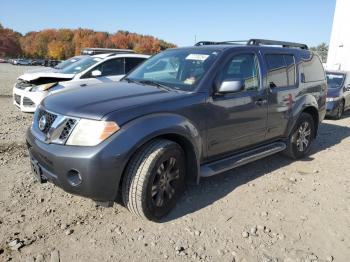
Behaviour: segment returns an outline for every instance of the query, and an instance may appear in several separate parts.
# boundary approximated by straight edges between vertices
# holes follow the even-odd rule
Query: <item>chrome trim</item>
[[[77,118],[68,116],[64,116],[50,111],[45,109],[41,106],[38,106],[37,110],[35,112],[33,119],[33,123],[31,127],[32,135],[33,133],[34,137],[43,142],[48,144],[50,143],[61,144],[65,144],[70,135],[79,121],[81,119]],[[42,110],[48,113],[53,114],[57,116],[55,120],[52,124],[47,134],[44,133],[39,129],[38,122],[39,121],[38,116],[40,110]],[[60,139],[60,136],[66,124],[70,119],[76,120],[74,125],[71,129],[69,134],[66,139]]]

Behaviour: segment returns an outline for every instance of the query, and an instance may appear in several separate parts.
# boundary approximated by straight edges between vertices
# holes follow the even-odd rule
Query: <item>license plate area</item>
[[[34,175],[40,183],[44,183],[47,182],[47,179],[43,177],[43,174],[42,169],[40,165],[37,160],[35,160],[30,151],[30,161],[31,169]]]

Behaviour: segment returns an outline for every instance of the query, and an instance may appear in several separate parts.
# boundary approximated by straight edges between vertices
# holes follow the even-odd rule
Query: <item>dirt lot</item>
[[[350,183],[349,166],[350,148],[350,113],[340,121],[326,120],[321,127],[310,157],[302,161],[293,162],[279,155],[273,156],[215,177],[202,180],[200,186],[190,186],[173,212],[161,224],[143,221],[133,216],[123,207],[116,205],[112,208],[99,208],[90,200],[70,195],[50,183],[39,185],[31,175],[25,146],[24,133],[33,115],[20,113],[13,105],[10,97],[12,85],[18,75],[26,68],[0,64],[0,205],[0,261],[183,261],[287,261],[350,261]]]

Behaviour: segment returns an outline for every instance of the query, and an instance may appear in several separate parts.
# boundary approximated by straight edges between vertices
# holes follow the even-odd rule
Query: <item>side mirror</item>
[[[233,93],[238,92],[244,90],[245,86],[244,81],[240,80],[234,80],[230,81],[223,81],[217,89],[217,93],[224,94],[229,93]]]
[[[92,77],[98,77],[102,75],[102,72],[99,70],[95,70],[91,72]]]

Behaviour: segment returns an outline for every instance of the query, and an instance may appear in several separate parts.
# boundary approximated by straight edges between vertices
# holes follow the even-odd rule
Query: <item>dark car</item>
[[[350,72],[342,71],[327,71],[326,73],[328,86],[327,99],[327,111],[326,116],[332,117],[336,119],[341,119],[342,115],[346,110],[350,109]]]
[[[169,49],[150,58],[126,76],[121,82],[107,84],[76,90],[69,90],[46,97],[35,113],[32,127],[27,132],[27,141],[33,172],[41,182],[51,181],[68,192],[90,198],[106,206],[112,205],[119,194],[130,211],[143,218],[158,220],[171,210],[182,193],[186,183],[194,182],[198,183],[201,177],[212,176],[281,151],[295,160],[308,155],[320,123],[325,117],[327,85],[323,68],[318,56],[309,51],[306,45],[293,43],[253,39],[244,44],[204,42],[192,47]]]

